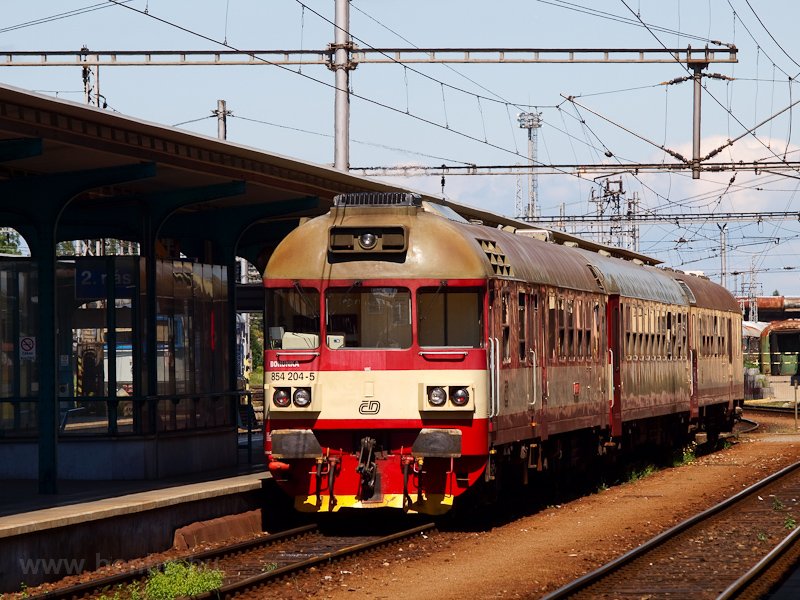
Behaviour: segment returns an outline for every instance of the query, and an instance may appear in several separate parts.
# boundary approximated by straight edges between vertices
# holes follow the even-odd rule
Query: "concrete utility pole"
[[[720,231],[720,258],[721,262],[720,283],[723,287],[727,288],[728,281],[727,280],[727,223],[723,225],[717,224]]]
[[[226,108],[226,100],[219,99],[217,105],[217,109],[211,112],[216,115],[218,119],[218,138],[222,140],[227,140],[227,117],[230,113]]]
[[[350,53],[353,48],[349,33],[349,0],[335,0],[335,28],[334,43],[331,47],[334,52],[334,61],[330,68],[334,70],[335,76],[334,131],[335,137],[334,162],[334,168],[345,172],[349,170],[349,129],[350,107],[349,82],[349,71],[354,68],[350,60]]]
[[[693,144],[692,169],[692,179],[700,179],[700,157],[701,119],[702,69],[707,67],[709,63],[696,63],[691,65],[693,69]]]
[[[535,220],[538,212],[537,208],[538,192],[538,176],[534,167],[537,163],[538,149],[538,130],[541,126],[541,113],[532,112],[518,113],[518,120],[520,128],[528,129],[528,157],[531,168],[528,174],[528,202],[524,211],[520,205],[517,209],[517,218],[530,222]]]

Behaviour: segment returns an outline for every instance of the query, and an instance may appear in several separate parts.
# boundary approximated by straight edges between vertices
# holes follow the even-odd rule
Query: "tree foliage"
[[[18,232],[10,228],[0,228],[0,254],[22,255],[21,244],[21,238]]]

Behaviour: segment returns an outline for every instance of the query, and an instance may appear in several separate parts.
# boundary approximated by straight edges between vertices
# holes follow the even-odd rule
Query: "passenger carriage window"
[[[519,357],[520,362],[524,364],[527,359],[527,342],[528,320],[528,295],[524,293],[518,293],[518,335]]]
[[[421,346],[445,346],[479,348],[482,342],[483,320],[482,292],[474,288],[421,288],[417,294],[418,341]]]
[[[680,330],[680,358],[685,360],[689,357],[688,336],[688,328],[689,326],[688,313],[682,313],[682,320]]]
[[[665,358],[671,361],[674,357],[675,343],[674,345],[675,335],[673,321],[673,313],[668,311],[666,314],[666,320],[665,327],[666,325],[665,338]]]
[[[558,341],[557,354],[560,359],[566,354],[566,343],[565,314],[565,300],[559,297],[557,314],[558,318]]]
[[[644,308],[640,306],[637,311],[638,315],[637,326],[637,349],[636,354],[640,360],[644,357],[646,344],[645,333]]]
[[[581,358],[586,357],[586,347],[585,349],[586,337],[585,333],[586,327],[586,323],[585,306],[582,299],[576,300],[576,355]]]
[[[574,342],[575,334],[575,324],[574,301],[575,300],[569,299],[566,302],[565,325],[566,336],[565,351],[564,353],[565,357],[574,358],[576,354]]]
[[[557,320],[557,305],[555,295],[551,293],[548,295],[547,334],[547,349],[551,360],[555,360],[558,352],[557,347]]]
[[[327,346],[332,349],[353,348],[410,348],[412,339],[411,312],[411,295],[408,289],[389,287],[373,287],[354,286],[343,289],[330,288],[326,293],[326,326]]]
[[[504,291],[501,298],[502,322],[502,336],[503,362],[507,363],[511,362],[510,329],[511,321],[511,295],[508,291]]]
[[[729,316],[726,320],[727,330],[726,342],[727,358],[729,362],[733,362],[733,348],[734,346],[732,332],[732,320]]]
[[[632,327],[630,306],[626,303],[623,307],[623,327],[625,332],[624,349],[624,353],[627,359],[630,359],[632,354]]]

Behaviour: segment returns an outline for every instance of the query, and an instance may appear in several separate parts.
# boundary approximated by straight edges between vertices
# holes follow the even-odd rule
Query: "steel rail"
[[[712,507],[695,515],[658,535],[614,560],[544,596],[541,600],[562,600],[580,592],[630,563],[640,557],[662,545],[688,529],[733,506],[763,488],[800,469],[800,461],[784,468]]]
[[[734,582],[717,597],[717,600],[726,600],[739,597],[752,585],[756,584],[761,578],[765,576],[769,569],[792,550],[800,535],[800,528],[796,528],[778,544],[763,558],[747,572],[741,577]]]
[[[99,593],[104,589],[131,583],[144,577],[151,571],[163,568],[166,562],[161,562],[150,566],[126,571],[121,573],[96,579],[60,589],[56,589],[39,594],[27,596],[28,600],[68,600],[74,598],[81,598],[90,594]],[[261,546],[269,545],[307,534],[317,530],[319,526],[312,524],[290,529],[265,536],[173,559],[193,563],[207,561],[226,555],[249,550]]]
[[[194,596],[195,600],[205,600],[234,597],[238,594],[263,586],[273,580],[339,559],[389,544],[435,528],[435,523],[430,523],[410,529],[382,537],[377,539],[345,547],[294,563],[229,584],[207,593]]]
[[[789,416],[794,416],[794,407],[792,406],[787,407],[773,406],[745,406],[744,409],[745,411],[749,411],[765,413],[770,413],[781,414]]]

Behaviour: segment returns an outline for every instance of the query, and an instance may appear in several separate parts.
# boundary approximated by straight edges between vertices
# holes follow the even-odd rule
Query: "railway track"
[[[545,596],[545,600],[592,598],[647,598],[651,600],[662,598],[718,598],[730,588],[732,595],[723,597],[737,597],[746,586],[760,579],[760,585],[772,585],[780,579],[777,574],[768,575],[759,565],[767,566],[775,562],[764,557],[778,554],[777,547],[784,543],[788,548],[795,545],[785,541],[789,535],[794,540],[800,530],[800,461],[746,489],[727,500],[683,522],[615,560]]]
[[[223,585],[219,589],[193,598],[231,598],[247,592],[258,594],[259,588],[312,567],[388,545],[436,528],[433,522],[420,526],[384,535],[341,536],[324,534],[317,525],[309,525],[183,557],[179,561],[194,564],[204,564],[224,573]],[[163,569],[166,563],[151,566],[145,573],[142,569],[130,571],[68,587],[49,591],[42,595],[28,596],[29,600],[62,600],[95,598],[121,591],[121,597],[125,597],[124,587],[144,580],[149,572],[155,569]]]
[[[761,406],[747,405],[744,409],[745,413],[769,413],[782,414],[788,416],[794,416],[794,406],[773,406],[765,405]]]

